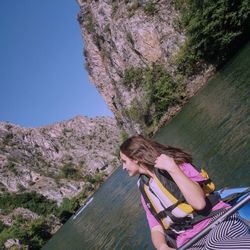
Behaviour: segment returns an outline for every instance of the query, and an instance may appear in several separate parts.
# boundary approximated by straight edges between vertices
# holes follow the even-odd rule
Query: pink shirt
[[[202,221],[193,226],[191,229],[189,229],[177,236],[177,245],[178,249],[181,246],[203,229],[208,225],[211,219],[212,218],[208,218],[208,219]],[[200,174],[192,165],[188,163],[180,164],[180,168],[186,176],[190,178],[192,181],[196,181],[198,182],[204,180],[204,178]],[[141,201],[144,209],[146,213],[147,218],[150,229],[158,225],[160,225],[159,223],[152,214],[149,210],[143,198],[143,196],[141,196]],[[221,208],[227,208],[231,207],[223,202],[220,202],[214,206],[212,210],[217,210]]]

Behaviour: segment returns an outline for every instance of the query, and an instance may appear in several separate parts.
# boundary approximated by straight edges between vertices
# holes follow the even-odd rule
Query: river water
[[[193,154],[195,165],[205,168],[218,187],[235,187],[250,186],[250,161],[249,157],[250,139],[250,42],[195,96],[173,120],[156,134],[155,139],[160,142],[179,147]],[[145,216],[140,204],[139,194],[136,184],[136,177],[130,178],[119,167],[93,196],[93,200],[75,219],[71,218],[52,238],[42,249],[74,250],[87,249],[115,249],[119,250],[126,249],[153,249]]]

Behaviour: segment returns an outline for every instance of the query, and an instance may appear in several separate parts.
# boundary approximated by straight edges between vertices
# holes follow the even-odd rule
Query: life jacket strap
[[[218,209],[214,211],[212,211],[207,215],[206,216],[200,215],[196,215],[192,221],[192,223],[191,221],[192,226],[204,220],[212,217],[226,210],[223,208],[219,209]]]
[[[166,208],[164,207],[165,209],[158,213],[157,215],[159,219],[163,219],[168,216],[169,217],[170,217],[173,222],[178,222],[179,220],[183,220],[183,218],[181,218],[177,217],[172,214],[172,210],[174,210],[179,204],[183,202],[184,201],[177,201],[176,203]]]
[[[166,236],[165,234],[165,239],[168,245],[171,247],[176,249],[177,247],[176,241],[177,237],[177,233],[176,235],[172,230],[168,229],[166,231],[165,229]]]
[[[209,177],[208,179],[200,181],[199,182],[200,185],[205,185],[211,183],[212,181]]]
[[[193,220],[189,217],[177,217],[172,214],[168,209],[164,209],[166,210],[163,210],[157,214],[157,216],[159,219],[163,219],[167,217],[170,217],[173,222],[174,223],[179,225],[183,225],[187,224],[190,220]]]
[[[171,225],[170,229],[173,229],[178,232],[179,231],[185,230],[191,228],[196,224],[206,219],[210,218],[219,213],[223,211],[225,209],[220,209],[213,211],[212,212],[212,207],[217,204],[220,200],[220,196],[218,194],[214,193],[213,193],[206,197],[206,205],[204,209],[200,211],[193,211],[192,216],[193,214],[193,218],[188,217],[180,218],[175,217],[174,219],[171,218],[175,224]]]
[[[191,220],[187,223],[184,223],[184,225],[181,225],[175,224],[169,228],[170,229],[165,230],[165,238],[167,242],[170,247],[177,248],[176,242],[177,236],[178,235],[175,231],[175,230],[179,231],[184,229],[185,230],[193,227],[193,225],[205,219],[203,218],[205,217],[200,218],[200,220],[199,221],[197,216],[196,218]],[[220,213],[223,211],[227,211],[223,208],[211,212],[209,217],[206,218],[208,218]]]
[[[206,204],[205,208],[201,210],[197,211],[193,211],[193,213],[194,217],[198,216],[202,216],[205,217],[209,216],[210,213],[213,207],[221,200],[220,196],[216,193],[212,193],[205,198]]]

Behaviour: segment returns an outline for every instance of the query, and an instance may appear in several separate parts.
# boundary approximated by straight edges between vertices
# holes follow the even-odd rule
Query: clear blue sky
[[[75,0],[0,0],[0,7],[0,114],[0,121],[6,121],[26,127],[35,127],[47,125],[60,121],[72,118],[77,115],[85,115],[91,117],[105,115],[112,116],[102,97],[88,79],[87,73],[84,67],[83,43],[77,18],[79,7]]]

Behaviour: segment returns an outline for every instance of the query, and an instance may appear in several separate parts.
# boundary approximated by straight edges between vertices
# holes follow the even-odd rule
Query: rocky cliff
[[[174,114],[186,100],[190,97],[203,85],[206,80],[209,71],[205,66],[203,71],[199,76],[190,78],[182,79],[181,91],[174,86],[179,84],[180,76],[176,74],[176,66],[174,62],[181,46],[185,40],[184,32],[178,26],[178,13],[174,7],[174,3],[170,0],[162,0],[154,1],[150,0],[120,1],[104,0],[100,1],[88,0],[77,0],[80,7],[80,11],[78,15],[78,20],[80,24],[82,36],[84,41],[86,66],[91,81],[102,95],[110,109],[114,114],[119,124],[130,134],[137,132],[145,132],[145,129],[151,126],[151,133],[163,116],[168,117]],[[154,80],[157,76],[154,69],[155,65],[161,66],[161,73],[164,71],[171,79],[170,89],[171,93],[169,94],[169,89],[165,89],[165,94],[158,93],[156,89],[162,89],[162,87],[154,86]],[[164,103],[159,107],[154,103],[159,103],[162,99],[166,98],[166,94],[171,95],[172,91],[177,101],[173,102],[171,98],[170,102]],[[149,88],[146,82],[144,85],[140,82],[146,81],[151,77],[153,79]],[[137,78],[141,75],[141,79]]]
[[[39,249],[85,201],[99,186],[119,164],[117,154],[119,145],[121,141],[121,135],[114,118],[106,117],[91,118],[78,116],[70,120],[59,122],[49,126],[37,128],[25,128],[5,122],[0,122],[0,249],[26,249],[30,248]]]
[[[63,198],[70,198],[79,194],[87,183],[84,179],[86,175],[98,173],[104,173],[108,175],[118,164],[116,152],[120,141],[120,133],[113,118],[101,117],[93,119],[81,116],[78,116],[70,120],[57,123],[49,126],[38,128],[24,128],[8,123],[0,122],[0,192],[13,192],[34,191],[58,203],[62,202]]]

